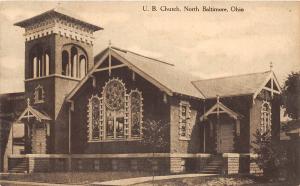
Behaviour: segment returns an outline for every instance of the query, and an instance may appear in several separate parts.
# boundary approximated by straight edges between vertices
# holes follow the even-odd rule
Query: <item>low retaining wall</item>
[[[255,158],[257,158],[257,155],[253,154],[247,154],[229,153],[225,153],[223,154],[224,166],[224,174],[228,175],[231,174],[255,174],[260,174],[263,172],[262,171],[254,161]]]
[[[181,154],[159,153],[151,154],[153,153],[146,153],[142,154],[75,154],[71,155],[63,154],[37,154],[15,155],[9,156],[9,169],[12,169],[20,159],[25,158],[28,163],[27,172],[38,172],[81,171],[149,171],[179,173],[201,171],[209,162],[212,155],[210,154]],[[250,154],[245,154],[243,155],[235,153],[227,153],[222,155],[224,164],[223,171],[224,174],[253,173],[258,173],[254,163],[250,161]]]

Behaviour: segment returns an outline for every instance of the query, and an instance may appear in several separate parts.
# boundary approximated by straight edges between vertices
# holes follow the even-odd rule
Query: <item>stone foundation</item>
[[[10,171],[23,157],[28,162],[27,167],[27,172],[48,172],[71,171],[148,171],[178,173],[201,171],[208,163],[213,155],[209,154],[180,154],[158,153],[154,154],[154,158],[152,153],[139,154],[75,154],[71,155],[61,154],[38,154],[16,155],[9,156],[9,167]],[[254,162],[250,162],[250,155],[253,159],[254,156],[249,154],[225,153],[223,157],[224,164],[222,173],[227,174],[252,173],[260,173],[257,166]]]
[[[227,175],[233,174],[237,174],[241,171],[239,171],[240,165],[240,156],[239,154],[231,153],[226,153],[224,154],[223,155],[224,164],[223,169],[223,173],[225,173]]]
[[[251,154],[250,153],[249,159],[250,157],[249,166],[249,170],[250,174],[262,174],[263,172],[263,170],[258,167],[258,166],[254,161],[257,157],[257,155]]]

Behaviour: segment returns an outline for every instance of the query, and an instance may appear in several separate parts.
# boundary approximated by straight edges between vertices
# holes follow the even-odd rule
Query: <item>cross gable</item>
[[[221,114],[227,114],[231,117],[237,120],[238,119],[242,117],[242,115],[238,113],[235,112],[227,107],[219,101],[219,98],[217,98],[217,103],[213,106],[206,112],[200,117],[200,121],[202,121],[206,119],[209,115],[216,114],[218,117]]]
[[[257,97],[262,90],[266,90],[266,91],[270,92],[272,97],[275,95],[273,94],[278,94],[278,95],[282,93],[282,91],[278,81],[273,71],[272,72],[271,70],[269,75],[264,81],[254,94],[253,96],[253,100]]]
[[[139,75],[163,91],[170,96],[172,96],[173,92],[167,87],[151,76],[143,71],[143,70],[139,68],[129,61],[117,53],[113,48],[109,47],[102,55],[102,57],[96,56],[98,60],[95,65],[79,83],[71,92],[67,97],[67,101],[70,101],[72,98],[81,87],[86,83],[88,79],[93,78],[91,79],[95,80],[93,74],[100,72],[107,71],[110,76],[112,70],[121,68],[126,67],[130,69],[135,73]]]

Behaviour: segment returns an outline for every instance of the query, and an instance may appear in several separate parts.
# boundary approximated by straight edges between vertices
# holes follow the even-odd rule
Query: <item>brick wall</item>
[[[251,154],[253,151],[253,147],[256,145],[252,142],[255,141],[255,137],[254,135],[259,128],[261,119],[261,106],[263,102],[260,100],[256,99],[254,104],[252,106],[250,110],[250,139],[249,143],[250,145],[250,150]]]
[[[151,152],[150,148],[143,145],[137,140],[125,140],[98,142],[88,142],[87,134],[88,120],[87,116],[88,100],[92,95],[98,95],[100,98],[105,83],[111,78],[116,77],[122,80],[125,84],[128,94],[130,90],[137,89],[142,92],[143,102],[143,120],[153,119],[165,121],[166,125],[168,125],[170,119],[169,114],[170,116],[169,103],[163,103],[163,92],[147,81],[138,75],[136,73],[135,81],[132,80],[132,71],[125,67],[126,68],[113,69],[110,78],[107,71],[99,72],[95,74],[96,78],[96,87],[92,88],[92,79],[88,80],[74,97],[75,103],[75,109],[72,113],[72,153],[85,153],[89,154],[98,153],[136,153]],[[160,152],[169,152],[169,146],[168,148],[157,150]],[[166,141],[169,142],[169,134],[166,134]]]
[[[199,113],[200,107],[201,104],[194,100],[175,96],[170,99],[170,152],[173,153],[195,153],[200,152],[201,143],[202,143],[200,136],[200,131],[199,118],[201,114]],[[179,116],[180,100],[188,101],[191,106],[190,108],[191,110],[191,119],[190,125],[191,123],[190,129],[191,127],[191,135],[190,139],[187,140],[183,139],[179,139]]]

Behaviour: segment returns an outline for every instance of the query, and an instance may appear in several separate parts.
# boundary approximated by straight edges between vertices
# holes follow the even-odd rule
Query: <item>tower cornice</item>
[[[78,18],[78,16],[65,10],[66,9],[59,8],[55,8],[33,17],[16,23],[14,25],[26,28],[38,22],[41,22],[50,18],[55,18],[62,19],[74,24],[80,25],[93,31],[93,32],[96,31],[104,29],[100,27],[83,20],[82,18]]]

